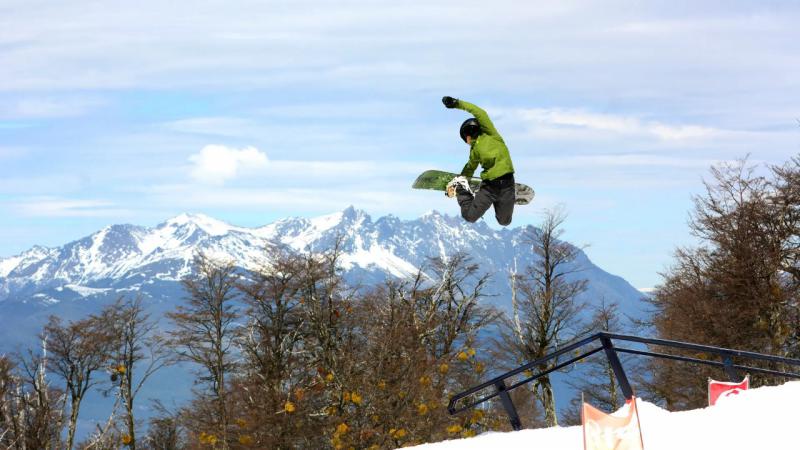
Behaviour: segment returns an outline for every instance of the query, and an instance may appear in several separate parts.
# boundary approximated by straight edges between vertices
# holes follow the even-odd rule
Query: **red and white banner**
[[[623,416],[612,416],[601,411],[584,402],[582,408],[582,417],[584,441],[584,450],[644,450],[643,442],[635,398],[626,402],[629,411]]]
[[[709,406],[714,406],[721,397],[728,397],[737,395],[742,391],[749,389],[749,375],[747,375],[743,381],[738,383],[717,381],[710,378],[708,380],[708,402]]]

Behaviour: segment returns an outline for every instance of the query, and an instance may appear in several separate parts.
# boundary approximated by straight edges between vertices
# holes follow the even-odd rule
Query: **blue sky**
[[[543,210],[562,204],[568,212],[565,239],[588,246],[587,253],[600,266],[642,288],[657,285],[675,247],[692,243],[686,224],[692,195],[699,194],[710,164],[749,156],[754,163],[781,164],[800,151],[800,31],[800,6],[797,2],[679,1],[492,1],[211,1],[67,2],[3,0],[0,11],[0,257],[10,256],[36,245],[60,245],[115,222],[152,225],[182,212],[201,212],[238,225],[257,226],[285,216],[315,216],[353,205],[376,216],[391,214],[411,219],[433,209],[456,215],[456,203],[434,193],[408,189],[416,174],[428,168],[460,170],[468,151],[458,137],[458,126],[467,115],[441,106],[443,94],[466,99],[487,109],[510,147],[519,180],[537,189],[536,203],[516,209],[514,225],[540,222]]]

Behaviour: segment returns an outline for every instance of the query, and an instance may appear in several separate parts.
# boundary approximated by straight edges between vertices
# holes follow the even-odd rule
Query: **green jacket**
[[[459,99],[456,107],[471,113],[477,120],[481,129],[481,134],[471,143],[469,159],[460,174],[466,177],[472,177],[479,163],[483,169],[480,175],[481,179],[488,181],[515,171],[513,166],[507,146],[484,110],[475,105]]]

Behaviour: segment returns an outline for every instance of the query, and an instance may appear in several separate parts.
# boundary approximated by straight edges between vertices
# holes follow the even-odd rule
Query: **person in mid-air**
[[[470,147],[469,159],[459,175],[448,183],[446,192],[449,198],[456,197],[461,209],[462,217],[469,222],[475,222],[484,215],[490,206],[494,206],[495,216],[499,224],[505,226],[511,223],[515,201],[515,190],[514,169],[507,146],[484,110],[471,103],[445,95],[442,100],[446,108],[458,108],[470,113],[475,117],[463,121],[460,130],[460,136]],[[468,179],[472,176],[480,163],[482,167],[480,188],[473,194],[470,188]]]

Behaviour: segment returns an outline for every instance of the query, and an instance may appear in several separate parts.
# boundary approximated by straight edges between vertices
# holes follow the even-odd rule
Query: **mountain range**
[[[510,288],[508,276],[513,267],[523,268],[537,259],[526,239],[533,231],[533,226],[493,229],[483,221],[474,224],[433,211],[413,220],[403,220],[390,215],[374,220],[363,211],[350,207],[342,211],[314,218],[287,218],[256,228],[238,227],[201,214],[182,214],[153,227],[130,225],[110,225],[89,236],[54,248],[36,246],[18,255],[0,259],[0,347],[1,352],[11,345],[28,342],[37,334],[46,317],[52,314],[69,319],[99,310],[101,305],[121,295],[138,294],[149,300],[153,312],[170,310],[186,296],[179,281],[191,272],[193,256],[200,250],[216,258],[231,260],[242,268],[253,269],[269,262],[266,249],[282,246],[298,251],[325,250],[341,237],[341,263],[346,279],[363,283],[378,282],[387,278],[403,278],[413,275],[433,257],[445,258],[458,252],[466,252],[487,272],[495,275],[488,289],[489,301],[501,309],[510,310]],[[601,301],[619,303],[621,311],[639,318],[643,313],[642,294],[623,279],[601,270],[581,251],[570,269],[580,268],[573,276],[587,279],[589,288],[582,298],[591,304]]]

